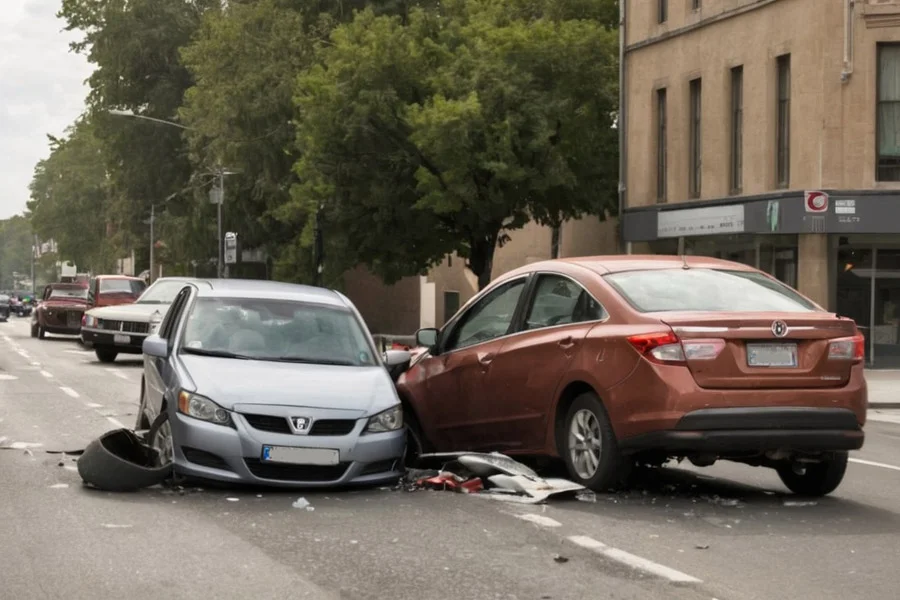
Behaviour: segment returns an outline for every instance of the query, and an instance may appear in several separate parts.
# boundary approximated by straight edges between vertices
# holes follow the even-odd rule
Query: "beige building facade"
[[[757,266],[797,288],[828,309],[855,319],[867,337],[868,362],[875,367],[900,367],[900,0],[630,0],[623,2],[623,184],[623,237],[629,252],[705,254]]]

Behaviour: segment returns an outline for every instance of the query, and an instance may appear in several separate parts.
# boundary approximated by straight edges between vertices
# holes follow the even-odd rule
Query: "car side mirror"
[[[417,330],[415,336],[417,346],[424,347],[430,349],[434,347],[437,343],[439,330],[435,328],[425,328]]]
[[[142,342],[142,350],[145,355],[160,358],[167,358],[169,355],[169,349],[167,340],[157,335],[150,335]]]

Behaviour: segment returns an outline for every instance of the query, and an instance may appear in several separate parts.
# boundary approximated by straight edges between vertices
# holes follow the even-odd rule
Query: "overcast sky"
[[[91,67],[83,57],[69,52],[68,42],[78,37],[63,31],[64,22],[55,17],[61,0],[2,0],[0,10],[0,220],[22,212],[29,197],[28,188],[35,164],[49,153],[46,134],[60,135],[82,111],[87,90],[84,81],[90,75]]]

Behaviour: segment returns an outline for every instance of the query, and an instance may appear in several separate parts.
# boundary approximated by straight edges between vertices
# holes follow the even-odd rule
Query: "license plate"
[[[126,335],[116,334],[113,338],[114,343],[119,344],[129,344],[131,340],[130,336]]]
[[[262,457],[262,461],[306,465],[331,466],[339,464],[340,460],[339,450],[274,446],[263,446]]]
[[[796,344],[747,344],[747,354],[748,366],[757,367],[794,368],[798,366],[798,353]]]

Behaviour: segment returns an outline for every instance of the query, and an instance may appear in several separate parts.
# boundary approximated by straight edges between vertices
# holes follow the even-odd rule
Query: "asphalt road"
[[[103,365],[70,338],[35,340],[28,337],[27,319],[0,324],[0,535],[0,600],[56,598],[221,598],[474,599],[775,599],[842,600],[896,598],[896,573],[900,563],[900,419],[889,411],[879,411],[880,422],[870,422],[866,447],[856,454],[843,486],[833,496],[811,505],[788,494],[772,472],[723,463],[707,469],[671,468],[648,474],[632,491],[596,497],[596,501],[558,500],[534,508],[442,492],[409,492],[380,489],[288,492],[239,489],[188,490],[183,494],[156,488],[132,494],[109,494],[82,488],[72,457],[48,452],[75,450],[106,430],[134,423],[140,379],[140,360],[124,357],[113,366]],[[313,511],[291,507],[301,495],[311,503]]]

